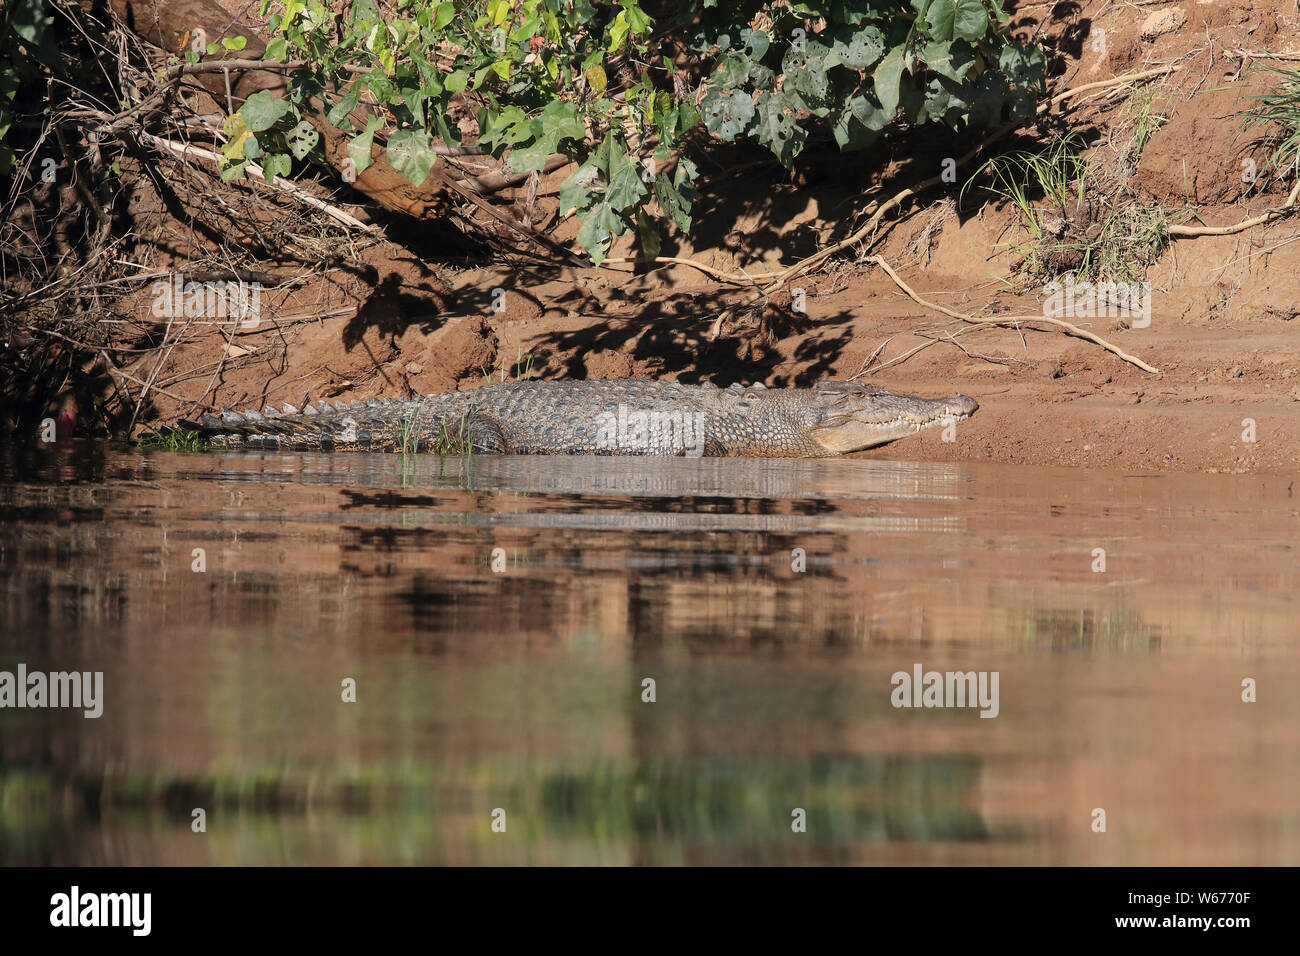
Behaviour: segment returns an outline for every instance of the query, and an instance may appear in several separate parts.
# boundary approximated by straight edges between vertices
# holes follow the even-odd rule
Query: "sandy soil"
[[[1051,464],[1147,471],[1291,472],[1300,460],[1300,247],[1296,216],[1233,235],[1176,240],[1149,272],[1153,306],[1149,328],[1112,318],[1073,320],[1160,370],[1149,374],[1091,343],[1050,331],[985,327],[936,343],[962,325],[910,300],[874,265],[845,259],[791,284],[806,291],[806,313],[791,312],[788,291],[762,311],[713,328],[716,313],[745,294],[686,266],[579,269],[452,259],[446,241],[411,231],[362,251],[365,266],[329,269],[290,290],[264,293],[262,325],[227,338],[222,331],[168,353],[165,383],[136,429],[173,417],[193,400],[238,407],[322,397],[367,398],[473,387],[492,377],[653,377],[792,385],[854,375],[891,389],[926,395],[961,391],[979,399],[982,409],[946,444],[933,431],[866,454],[871,457]],[[1241,142],[1239,113],[1257,90],[1234,50],[1292,51],[1300,31],[1293,2],[1139,5],[1097,2],[1020,5],[1019,24],[1054,48],[1062,89],[1164,64],[1178,67],[1154,92],[1153,106],[1168,116],[1127,176],[1144,201],[1193,204],[1205,225],[1233,224],[1286,199],[1284,187],[1245,198],[1241,161],[1254,154]],[[718,152],[692,237],[671,236],[662,252],[729,271],[770,272],[849,234],[884,196],[934,172],[941,159],[967,148],[933,131],[896,136],[866,155],[812,151],[792,176],[757,153]],[[906,206],[874,248],[922,297],[974,315],[1042,313],[1041,295],[1011,290],[1013,211],[984,198],[958,197],[956,183]],[[1066,114],[1061,122],[1099,142],[1090,154],[1102,160],[1123,107],[1112,90]],[[552,217],[562,169],[543,181],[533,216]],[[129,373],[145,379],[158,358],[150,355]],[[563,242],[577,231],[571,220],[550,234]],[[124,308],[148,308],[144,291]],[[156,249],[150,261],[168,267]]]

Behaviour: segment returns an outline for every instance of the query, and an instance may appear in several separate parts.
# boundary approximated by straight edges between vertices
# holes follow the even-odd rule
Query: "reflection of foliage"
[[[187,830],[193,806],[205,806],[214,814],[238,811],[241,823],[267,843],[252,853],[279,853],[277,829],[258,825],[259,815],[293,817],[311,807],[312,814],[345,814],[371,841],[366,854],[384,859],[409,850],[411,829],[393,824],[418,818],[431,826],[420,852],[426,857],[440,853],[439,844],[458,844],[480,831],[486,843],[478,852],[490,859],[497,846],[480,819],[465,819],[464,807],[511,806],[510,828],[525,827],[532,843],[577,849],[592,844],[605,854],[646,841],[667,854],[676,842],[723,859],[736,851],[780,859],[788,836],[791,806],[804,808],[810,822],[807,841],[824,847],[893,842],[982,842],[990,836],[978,805],[979,762],[976,758],[950,755],[896,756],[827,755],[802,758],[657,758],[639,762],[604,760],[564,768],[491,761],[458,771],[406,765],[334,775],[282,769],[190,779],[142,774],[100,779],[83,774],[70,781],[41,770],[0,772],[0,849],[4,834],[28,833],[28,844],[43,831],[57,831],[58,807],[96,807],[120,820],[142,814],[168,819]],[[0,863],[18,862],[1,854]],[[48,850],[35,844],[27,852]]]
[[[575,211],[582,222],[577,241],[599,262],[613,238],[636,230],[644,251],[653,255],[660,239],[644,208],[653,199],[679,230],[689,230],[697,170],[680,148],[700,120],[724,141],[746,136],[766,145],[788,167],[806,143],[805,115],[827,123],[842,149],[862,149],[901,112],[908,122],[989,125],[1030,116],[1042,85],[1045,60],[1038,47],[1009,44],[1000,32],[1008,20],[999,0],[914,0],[886,5],[840,0],[828,3],[690,3],[677,17],[700,27],[689,48],[711,67],[701,96],[657,42],[673,28],[657,32],[637,0],[490,0],[465,4],[356,0],[337,22],[320,0],[287,0],[271,20],[267,60],[306,60],[289,78],[289,102],[275,107],[254,97],[230,120],[227,176],[238,177],[249,160],[261,158],[267,171],[287,173],[291,158],[315,156],[316,139],[304,128],[300,108],[317,94],[332,97],[328,122],[353,134],[348,154],[358,174],[370,164],[372,145],[384,142],[389,163],[418,186],[438,164],[438,139],[454,150],[462,144],[458,115],[471,108],[477,128],[476,148],[507,160],[515,172],[538,172],[555,152],[579,163],[561,191],[562,212]],[[354,124],[358,108],[369,112],[363,129]]]

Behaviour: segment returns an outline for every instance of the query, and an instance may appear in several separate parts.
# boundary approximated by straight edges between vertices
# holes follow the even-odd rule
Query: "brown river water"
[[[72,708],[0,708],[0,864],[1300,864],[1300,493],[1286,477],[1162,475],[871,460],[779,461],[164,452],[88,444],[51,453],[0,449],[0,670],[103,672],[98,719]],[[927,671],[997,673],[996,717],[972,707],[895,707],[894,674]]]

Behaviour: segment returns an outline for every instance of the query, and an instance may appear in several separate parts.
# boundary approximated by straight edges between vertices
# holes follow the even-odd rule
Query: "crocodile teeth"
[[[305,415],[315,415],[319,414],[318,409],[313,404],[309,403],[303,407],[302,413]]]
[[[299,413],[299,409],[287,403],[283,403],[281,415],[295,415]]]

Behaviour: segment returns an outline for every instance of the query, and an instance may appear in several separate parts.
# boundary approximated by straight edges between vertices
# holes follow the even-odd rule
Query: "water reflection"
[[[1297,505],[1284,478],[1134,475],[997,467],[872,462],[395,457],[378,455],[145,453],[92,445],[48,456],[12,448],[0,453],[0,669],[103,670],[105,716],[87,721],[66,711],[0,709],[0,863],[1297,863],[1300,852],[1300,702],[1286,690],[1297,680]],[[937,670],[999,670],[1002,711],[990,721],[969,710],[894,710],[889,675],[918,663]],[[1242,679],[1259,681],[1259,703],[1240,702]],[[192,808],[208,809],[207,833],[190,832]],[[1108,833],[1091,832],[1095,807],[1107,809]],[[506,833],[491,831],[493,809],[506,810]],[[357,703],[339,700],[347,678],[356,681]],[[796,809],[806,815],[807,832],[791,832]]]

